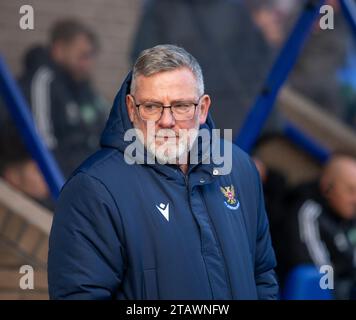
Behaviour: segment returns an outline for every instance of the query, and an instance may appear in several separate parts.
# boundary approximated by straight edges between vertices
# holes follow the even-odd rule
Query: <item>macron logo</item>
[[[156,207],[164,217],[168,222],[169,220],[169,203],[166,204],[166,205],[162,203],[159,204],[161,205],[156,205]]]

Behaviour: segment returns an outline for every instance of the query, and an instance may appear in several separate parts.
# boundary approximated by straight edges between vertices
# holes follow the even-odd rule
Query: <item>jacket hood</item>
[[[46,65],[50,65],[51,61],[48,49],[42,46],[35,46],[31,48],[30,48],[26,54],[25,54],[23,62],[25,70],[28,72],[33,72],[37,70],[40,66]]]
[[[129,94],[132,75],[131,71],[127,76],[122,85],[114,100],[112,108],[107,122],[104,130],[102,134],[100,143],[102,147],[106,147],[115,148],[123,152],[124,152],[126,148],[132,141],[124,141],[125,132],[129,129],[133,128],[132,124],[129,118],[126,105],[126,95]],[[214,127],[214,123],[209,113],[206,123],[200,126],[200,128],[208,128],[211,132]]]

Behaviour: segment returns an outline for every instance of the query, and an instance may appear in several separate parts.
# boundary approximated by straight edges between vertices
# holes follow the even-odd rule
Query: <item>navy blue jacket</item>
[[[57,205],[50,237],[48,267],[49,292],[51,299],[275,299],[279,293],[274,271],[276,264],[271,242],[261,186],[257,170],[247,155],[237,147],[233,146],[232,172],[227,175],[216,175],[215,164],[192,164],[186,177],[177,166],[157,164],[128,164],[124,158],[124,150],[130,142],[124,141],[125,130],[132,128],[126,109],[125,96],[128,92],[131,79],[128,75],[117,96],[101,140],[102,148],[76,170],[63,188]],[[205,126],[212,130],[213,124],[209,116]],[[233,187],[236,194],[228,195],[226,187]]]

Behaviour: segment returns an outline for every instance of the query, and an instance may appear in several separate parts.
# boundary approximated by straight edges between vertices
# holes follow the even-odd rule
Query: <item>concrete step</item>
[[[48,299],[47,278],[47,264],[48,242],[49,232],[52,220],[52,213],[17,191],[8,185],[0,178],[0,299],[17,300],[25,300],[29,299],[38,300]],[[24,265],[29,265],[33,268],[34,276],[34,289],[27,289],[25,290],[20,288],[20,279],[26,275],[20,273],[20,268]]]

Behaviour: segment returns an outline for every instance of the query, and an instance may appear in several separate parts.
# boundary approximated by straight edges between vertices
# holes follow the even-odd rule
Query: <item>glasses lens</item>
[[[161,115],[162,110],[162,106],[158,105],[151,104],[147,105],[140,105],[139,109],[141,117],[146,120],[155,120],[155,121],[159,119]]]
[[[176,120],[189,120],[193,118],[195,109],[195,105],[192,103],[188,104],[181,104],[172,106],[172,111],[173,115]]]

